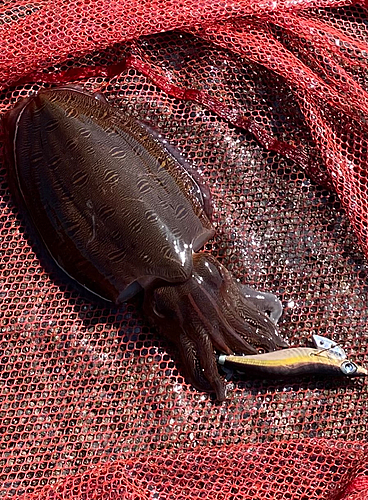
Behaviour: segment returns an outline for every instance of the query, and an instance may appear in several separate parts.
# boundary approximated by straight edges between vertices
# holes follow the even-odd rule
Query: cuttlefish
[[[215,391],[218,401],[226,398],[225,383],[218,370],[217,355],[248,354],[273,351],[287,346],[275,327],[283,309],[274,294],[262,293],[240,284],[215,257],[201,249],[214,234],[208,190],[193,168],[161,140],[150,128],[112,106],[101,95],[91,95],[79,87],[66,87],[44,90],[21,101],[3,119],[9,182],[14,195],[20,200],[53,260],[71,277],[84,287],[104,299],[119,305],[144,290],[143,309],[148,317],[175,346],[182,359],[182,366],[189,381],[200,390]]]

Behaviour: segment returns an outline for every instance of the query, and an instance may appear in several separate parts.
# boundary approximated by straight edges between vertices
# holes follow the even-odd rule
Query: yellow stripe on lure
[[[250,373],[254,376],[260,376],[287,377],[303,375],[323,375],[357,377],[367,376],[368,372],[365,368],[358,365],[351,360],[343,359],[332,351],[328,349],[323,350],[314,348],[296,347],[255,355],[248,355],[242,356],[222,354],[218,356],[218,363],[223,366],[238,370],[238,371]]]

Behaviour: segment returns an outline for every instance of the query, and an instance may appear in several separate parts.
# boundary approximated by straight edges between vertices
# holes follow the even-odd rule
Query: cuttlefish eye
[[[342,373],[343,373],[346,375],[350,375],[354,374],[357,370],[357,366],[354,362],[350,361],[344,361],[341,365],[340,370],[341,368]]]

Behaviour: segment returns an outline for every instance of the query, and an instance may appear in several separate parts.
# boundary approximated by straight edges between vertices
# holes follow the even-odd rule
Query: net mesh
[[[306,345],[314,332],[339,342],[351,358],[361,364],[368,363],[367,125],[368,121],[367,72],[368,37],[366,8],[347,1],[168,1],[12,1],[0,3],[0,100],[2,113],[31,92],[56,82],[77,81],[90,91],[100,91],[117,107],[150,123],[205,176],[212,194],[216,235],[205,247],[244,283],[276,294],[285,306],[279,330],[294,345]],[[368,498],[367,441],[367,381],[306,378],[281,381],[248,380],[236,374],[228,386],[228,400],[220,404],[185,383],[174,350],[144,321],[137,298],[119,308],[109,308],[91,299],[45,261],[38,239],[29,233],[8,190],[5,165],[0,172],[0,430],[0,498],[49,499],[320,499],[362,500]]]

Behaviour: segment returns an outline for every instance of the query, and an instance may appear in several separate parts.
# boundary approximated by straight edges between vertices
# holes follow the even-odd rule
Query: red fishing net
[[[279,330],[293,345],[307,345],[314,332],[340,342],[350,358],[363,365],[368,362],[368,237],[367,153],[368,93],[368,15],[364,7],[345,0],[177,1],[11,0],[0,6],[0,100],[2,113],[33,91],[56,82],[77,81],[90,91],[101,91],[111,103],[151,124],[203,173],[211,189],[217,235],[205,246],[242,282],[276,294],[285,306]],[[174,350],[145,322],[136,299],[117,309],[100,305],[76,287],[56,269],[42,264],[40,243],[28,230],[9,193],[5,165],[0,172],[0,430],[0,498],[55,499],[327,499],[362,500],[368,498],[367,431],[367,381],[307,378],[284,381],[249,380],[236,374],[228,387],[228,400],[220,404],[185,383]]]

